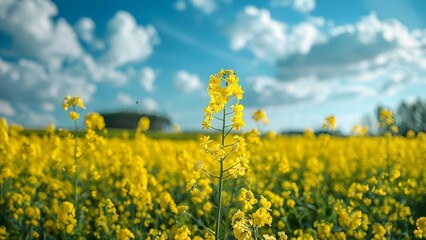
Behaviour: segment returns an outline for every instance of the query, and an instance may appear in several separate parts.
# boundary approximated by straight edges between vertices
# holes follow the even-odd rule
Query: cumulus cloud
[[[316,1],[314,0],[271,0],[271,5],[274,6],[292,7],[294,10],[303,13],[308,13],[314,10],[316,6]]]
[[[179,90],[186,93],[194,91],[199,89],[203,86],[202,85],[201,81],[198,75],[194,74],[192,74],[184,70],[181,70],[176,73],[174,81],[175,87]]]
[[[174,8],[178,11],[183,11],[187,9],[187,5],[190,4],[194,9],[198,10],[207,15],[211,14],[216,11],[219,7],[218,7],[221,2],[227,4],[233,3],[232,2],[232,0],[177,0],[174,4]]]
[[[285,57],[283,55],[282,60],[278,61],[278,78],[282,80],[290,81],[301,77],[305,77],[314,75],[321,79],[329,79],[337,76],[348,75],[356,75],[362,72],[381,68],[391,58],[395,61],[398,59],[403,60],[401,53],[404,52],[407,54],[414,53],[419,50],[420,42],[418,41],[419,37],[414,36],[407,28],[395,19],[380,21],[374,13],[371,14],[363,18],[357,23],[352,25],[336,26],[330,29],[325,41],[312,46],[311,50],[303,54],[295,54]]]
[[[104,43],[95,36],[95,27],[96,25],[92,19],[87,17],[82,17],[84,18],[79,19],[75,26],[76,31],[79,37],[87,44],[96,50],[100,50],[104,48]]]
[[[237,19],[230,32],[230,46],[232,50],[237,51],[245,49],[249,50],[259,59],[272,61],[276,59],[299,53],[306,54],[314,45],[326,41],[318,26],[322,22],[318,22],[311,21],[303,22],[294,26],[290,26],[273,18],[268,10],[264,9],[259,9],[253,6],[246,6],[243,11],[238,14]]]
[[[1,100],[0,98],[0,115],[9,116],[7,117],[13,116],[16,114],[15,110],[12,106],[11,103],[5,100]]]
[[[298,37],[293,37],[299,41],[294,41],[296,51],[283,51],[276,58],[276,76],[254,76],[248,81],[250,88],[247,93],[253,95],[250,104],[277,105],[307,101],[318,103],[334,99],[378,98],[388,96],[396,95],[406,87],[415,84],[425,83],[422,77],[426,74],[426,53],[424,40],[425,32],[421,30],[412,31],[395,19],[379,20],[374,12],[355,23],[341,26],[332,26],[327,29],[321,28],[323,21],[308,26],[316,28],[320,33],[316,36],[321,36],[321,41],[311,41]],[[270,46],[260,50],[267,52]],[[286,37],[292,35],[297,36],[296,31]],[[297,24],[303,26],[306,22]],[[279,22],[275,24],[285,24]]]
[[[152,98],[145,98],[141,100],[140,103],[143,107],[144,110],[148,112],[155,112],[159,110],[159,104]]]
[[[248,105],[251,106],[276,106],[289,105],[301,102],[307,102],[317,104],[322,103],[331,99],[351,99],[363,97],[371,97],[378,93],[378,90],[373,87],[361,84],[362,83],[353,83],[346,81],[335,80],[325,81],[321,81],[314,77],[302,78],[295,81],[287,82],[280,81],[273,77],[261,75],[259,76],[251,76],[248,80],[250,87],[247,91]]]
[[[106,34],[103,38],[97,37],[95,33],[96,25],[91,18],[85,17],[79,19],[75,25],[71,26],[64,18],[58,17],[58,10],[55,4],[49,0],[8,0],[0,2],[0,32],[10,38],[11,42],[0,47],[3,53],[7,52],[7,57],[0,56],[0,95],[14,110],[13,119],[19,121],[27,119],[34,119],[33,123],[41,123],[43,114],[50,117],[45,120],[55,120],[52,114],[64,96],[78,94],[87,102],[91,101],[96,90],[98,82],[107,82],[122,85],[126,84],[130,78],[141,81],[146,91],[152,91],[155,75],[148,68],[137,74],[133,75],[126,71],[133,64],[139,64],[153,54],[153,46],[159,42],[155,27],[138,25],[133,16],[126,12],[120,11],[108,22]],[[1,108],[12,117],[12,111],[7,107]],[[32,109],[24,114],[20,112],[26,109]]]
[[[320,102],[325,100],[331,93],[331,83],[319,84],[317,79],[311,77],[288,83],[281,82],[273,77],[261,75],[262,76],[254,76],[249,78],[248,82],[251,87],[247,92],[249,101],[248,105],[280,105],[291,104],[302,101],[311,101]]]
[[[7,99],[17,102],[22,101],[35,103],[40,102],[52,101],[57,102],[65,96],[78,94],[87,101],[91,100],[93,94],[96,90],[96,85],[87,81],[87,76],[70,74],[60,71],[49,71],[41,64],[31,60],[23,59],[20,60],[16,63],[7,62],[0,58],[0,77],[3,81],[0,81],[0,95]]]
[[[154,70],[150,67],[145,67],[141,70],[140,75],[140,81],[139,81],[144,90],[148,92],[152,92],[154,89],[154,84],[156,76],[156,74]]]
[[[109,22],[107,27],[106,52],[102,57],[101,60],[105,65],[112,67],[118,67],[130,63],[141,61],[147,59],[153,52],[153,46],[159,43],[159,39],[156,30],[153,26],[149,25],[145,27],[138,25],[136,21],[132,15],[123,11],[118,11]]]
[[[41,105],[41,107],[44,111],[49,112],[53,112],[55,109],[56,108],[54,104],[50,102],[43,102]]]
[[[116,101],[120,104],[126,106],[130,106],[135,104],[136,102],[134,98],[127,94],[122,92],[118,92],[116,96]]]
[[[24,0],[22,1],[3,1],[0,4],[0,31],[9,35],[12,39],[13,45],[10,46],[14,53],[20,56],[35,58],[47,64],[49,68],[58,69],[67,58],[77,58],[81,55],[83,51],[75,33],[72,28],[65,19],[59,18],[56,22],[52,18],[57,15],[57,8],[52,2],[43,0]]]
[[[55,124],[57,123],[57,119],[56,118],[53,114],[49,113],[39,112],[34,110],[30,107],[28,105],[22,104],[18,104],[17,111],[16,122],[24,125],[27,127],[37,127],[46,126],[51,123]]]
[[[298,11],[303,13],[307,13],[312,11],[315,9],[316,5],[316,4],[315,0],[295,0],[293,4],[293,8]]]
[[[186,2],[183,0],[179,0],[175,2],[174,7],[176,10],[180,11],[184,11],[186,8]]]
[[[204,13],[206,14],[210,14],[216,10],[217,6],[215,0],[189,0],[193,7],[200,10]]]

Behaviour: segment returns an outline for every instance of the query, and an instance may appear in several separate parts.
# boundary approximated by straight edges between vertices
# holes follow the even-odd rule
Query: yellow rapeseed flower
[[[329,115],[331,116],[326,117],[323,123],[322,128],[325,129],[330,129],[334,131],[336,130],[337,124],[336,117],[333,115]]]
[[[268,125],[269,123],[269,121],[266,115],[266,112],[264,110],[260,109],[255,111],[254,111],[252,115],[253,120],[256,122],[262,121],[265,125]]]
[[[141,117],[138,122],[137,131],[140,132],[147,132],[145,131],[149,130],[150,126],[150,119],[147,117]]]
[[[59,228],[63,231],[68,234],[72,234],[76,225],[77,222],[75,216],[75,210],[74,206],[71,202],[65,201],[60,206],[58,214],[58,222]]]
[[[75,111],[71,111],[69,114],[69,118],[72,120],[78,120],[80,118],[80,114]]]

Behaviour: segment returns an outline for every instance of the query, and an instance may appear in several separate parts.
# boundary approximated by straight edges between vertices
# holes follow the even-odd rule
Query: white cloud
[[[1,100],[0,98],[0,115],[2,115],[10,117],[15,115],[15,110],[12,106],[11,103],[5,100]]]
[[[140,62],[148,58],[153,52],[153,46],[159,43],[159,39],[156,30],[153,26],[149,25],[145,27],[138,25],[136,21],[132,15],[123,11],[118,11],[108,23],[106,44],[107,51],[101,59],[101,60],[106,66],[113,67],[118,67],[130,63]]]
[[[3,81],[0,81],[0,95],[13,102],[29,102],[41,105],[50,102],[58,103],[65,96],[78,94],[86,101],[90,101],[94,92],[96,91],[96,85],[88,81],[85,72],[78,74],[78,71],[73,71],[69,68],[69,73],[65,71],[47,71],[43,64],[38,63],[31,60],[22,59],[15,63],[7,62],[0,58],[0,77]]]
[[[206,14],[210,14],[216,10],[217,6],[215,0],[189,0],[193,7],[198,9],[202,11],[202,12]]]
[[[159,106],[157,102],[152,98],[145,98],[141,100],[140,103],[143,107],[144,110],[148,112],[154,112],[159,110]]]
[[[44,111],[49,112],[53,112],[55,109],[55,105],[53,103],[49,102],[46,102],[42,103],[41,107]]]
[[[60,67],[65,59],[70,58],[76,58],[80,56],[83,51],[78,41],[77,37],[72,28],[63,17],[54,22],[53,17],[57,15],[57,9],[55,4],[49,1],[43,0],[30,0],[16,1],[11,0],[0,3],[0,31],[4,32],[9,35],[12,39],[13,44],[11,48],[14,53],[21,56],[35,58],[49,65],[47,67],[56,69]]]
[[[287,37],[285,32],[287,25],[275,20],[271,18],[269,11],[265,9],[258,9],[253,6],[246,6],[244,11],[238,14],[237,21],[231,31],[231,47],[235,52],[248,47],[257,57],[265,59],[272,53],[280,55],[285,54],[285,45],[287,42]]]
[[[271,0],[271,5],[274,6],[290,7],[290,6],[296,11],[303,13],[308,13],[314,10],[316,6],[316,1],[314,0]]]
[[[186,2],[183,0],[179,0],[175,2],[174,7],[176,10],[180,11],[184,11],[186,8]]]
[[[320,81],[314,77],[304,78],[289,82],[283,82],[269,76],[264,76],[253,76],[248,79],[249,89],[247,89],[248,101],[248,105],[261,106],[280,106],[289,105],[301,102],[318,104],[329,100],[348,99],[353,99],[367,97],[372,97],[378,94],[379,90],[367,85],[361,84],[363,83],[342,81],[340,79],[336,79],[328,81]]]
[[[368,45],[382,39],[387,42],[392,42],[399,46],[411,48],[420,46],[422,38],[425,37],[424,33],[417,31],[409,31],[407,27],[397,20],[395,19],[379,20],[375,12],[371,12],[370,14],[361,18],[360,21],[354,24],[350,24],[339,26],[332,27],[330,30],[329,29],[331,37],[336,37],[340,35],[352,35],[357,37],[361,43]]]
[[[134,98],[127,94],[120,92],[116,94],[116,101],[120,104],[124,105],[125,106],[130,106],[135,104],[136,102]]]
[[[197,9],[198,10],[207,15],[208,15],[214,12],[220,7],[217,6],[221,3],[230,4],[234,1],[232,0],[177,0],[174,4],[174,8],[178,11],[183,11],[187,9],[187,4],[191,4],[193,8]]]
[[[278,63],[278,77],[280,80],[291,81],[300,78],[314,75],[320,79],[331,79],[337,77],[342,77],[355,76],[360,76],[364,77],[366,73],[374,73],[376,69],[382,69],[392,62],[399,61],[402,63],[409,62],[419,68],[424,62],[424,58],[418,55],[423,51],[419,40],[423,37],[409,31],[406,27],[399,22],[393,19],[383,21],[378,19],[374,13],[365,17],[361,18],[359,22],[349,25],[331,27],[325,37],[323,42],[311,45],[311,49],[303,54],[293,54],[283,58]]]
[[[174,81],[175,87],[179,90],[186,93],[200,89],[202,85],[201,81],[198,75],[194,74],[192,74],[184,70],[181,70],[176,73]]]
[[[273,61],[277,58],[282,58],[292,54],[300,53],[304,54],[310,51],[313,46],[318,43],[324,42],[325,38],[318,28],[318,23],[311,21],[304,22],[291,27],[284,23],[272,18],[269,11],[265,9],[259,9],[253,6],[247,6],[244,10],[238,14],[237,19],[230,32],[230,47],[235,51],[239,51],[243,49],[249,49],[258,59]]]
[[[79,37],[87,44],[96,50],[100,50],[104,48],[104,43],[95,36],[95,31],[94,33],[95,27],[96,25],[92,19],[87,17],[82,17],[84,18],[79,19],[75,26],[76,31]]]
[[[291,32],[289,34],[289,45],[288,54],[300,53],[301,54],[307,54],[315,44],[321,43],[325,41],[325,38],[314,23],[310,22],[303,22],[293,27]]]
[[[159,41],[155,28],[151,26],[144,27],[137,24],[133,16],[126,12],[120,11],[108,23],[105,39],[98,38],[95,33],[96,24],[88,17],[79,19],[74,28],[63,18],[57,18],[58,11],[56,5],[49,0],[6,0],[0,2],[0,32],[10,38],[10,46],[1,46],[0,50],[8,54],[7,58],[0,56],[0,96],[12,106],[17,106],[13,119],[24,123],[30,119],[34,119],[34,123],[41,123],[44,115],[48,116],[45,121],[55,120],[51,114],[66,95],[80,95],[85,102],[90,102],[97,88],[97,83],[103,81],[123,86],[131,78],[138,80],[143,75],[145,91],[152,91],[155,75],[148,68],[134,75],[129,74],[126,69],[131,68],[133,63],[139,63],[153,54],[153,47]],[[11,114],[11,110],[5,107],[5,111]],[[26,109],[32,109],[26,113],[21,113]]]
[[[152,92],[154,89],[154,84],[156,76],[156,74],[154,70],[150,67],[145,67],[141,70],[140,75],[140,81],[139,81],[144,90],[148,92]]]
[[[425,44],[426,33],[419,30],[409,31],[407,27],[395,19],[379,20],[374,12],[362,18],[357,23],[338,26],[325,26],[325,20],[321,18],[309,18],[305,21],[292,26],[273,18],[268,10],[264,9],[259,9],[253,6],[247,6],[243,11],[238,14],[237,19],[229,33],[231,50],[238,51],[245,49],[250,51],[258,58],[265,61],[274,61],[278,59],[285,61],[289,58],[297,59],[298,61],[306,56],[317,55],[316,59],[320,61],[330,61],[334,59],[336,63],[341,63],[339,58],[345,58],[345,61],[360,61],[362,58],[369,59],[381,53],[397,48],[405,48],[409,49],[418,48]],[[327,57],[325,51],[334,51]]]
[[[27,127],[42,127],[46,126],[51,123],[56,124],[57,120],[53,114],[49,113],[43,113],[32,110],[32,108],[24,104],[19,104],[18,107],[18,113],[16,117],[17,122]]]
[[[330,82],[324,83],[319,82],[316,78],[313,77],[300,79],[292,82],[283,82],[269,76],[253,76],[248,79],[248,82],[251,88],[246,91],[250,99],[249,105],[283,105],[292,104],[296,102],[307,101],[321,102],[327,99],[332,93],[332,88],[334,84]]]
[[[308,13],[314,10],[316,6],[316,4],[315,0],[294,0],[293,7],[295,10],[304,13]]]
[[[310,101],[315,103],[343,99],[368,99],[372,102],[391,97],[397,97],[406,89],[413,85],[424,86],[424,75],[426,75],[426,48],[423,42],[426,32],[416,30],[412,31],[395,19],[379,20],[374,12],[353,24],[340,26],[332,26],[322,33],[323,39],[314,43],[308,42],[309,38],[293,42],[297,50],[281,56],[281,60],[277,61],[277,73],[276,77],[258,76],[252,77],[249,82],[250,88],[247,93],[253,95],[250,104],[273,105],[279,105]],[[293,36],[297,35],[297,31],[293,31]],[[310,32],[305,30],[300,32]]]

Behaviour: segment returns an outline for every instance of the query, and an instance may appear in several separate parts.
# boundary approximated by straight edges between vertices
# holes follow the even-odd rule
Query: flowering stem
[[[226,138],[233,128],[231,127],[225,135],[225,139]]]
[[[198,188],[195,188],[201,196],[215,208],[217,208],[217,206],[208,199]]]
[[[77,147],[78,140],[77,133],[77,120],[74,120],[74,154],[73,152],[74,162],[75,171],[74,178],[74,204],[76,220],[76,231],[78,231],[78,220],[79,216],[78,207],[78,166]]]
[[[223,171],[226,172],[227,172],[232,169],[240,163],[242,162],[240,161],[237,162],[230,167]]]
[[[239,143],[239,141],[237,141],[231,144],[228,144],[222,147],[226,148],[224,147],[230,147],[235,145]]]
[[[215,188],[219,189],[217,185],[215,183],[211,178],[209,175],[210,173],[209,174],[206,170],[202,169],[201,169],[213,185]],[[214,177],[216,177],[215,175]]]
[[[198,220],[194,217],[193,216],[193,215],[187,212],[184,213],[186,214],[192,218],[194,220],[201,226],[203,227],[212,234],[214,235],[214,232],[209,228],[203,224]]]
[[[223,119],[215,116],[216,115],[212,115],[214,118],[220,121],[223,121]]]
[[[210,173],[204,169],[202,169],[204,173],[208,176],[219,179],[219,177],[214,175]]]
[[[225,206],[221,209],[223,210],[232,206],[239,203],[244,202],[240,200],[240,201],[231,202],[226,206]],[[232,198],[231,199],[232,201]]]
[[[213,126],[209,127],[214,130],[222,132],[222,130],[214,127]]]
[[[233,176],[238,173],[238,172],[240,168],[237,169],[233,172],[223,177],[223,179],[226,179],[232,176]]]
[[[223,180],[224,169],[222,168],[224,167],[223,163],[225,159],[223,156],[220,161],[220,166],[219,185],[219,189],[217,205],[216,218],[216,223],[215,240],[219,240],[221,236],[220,233],[220,229],[222,201]],[[226,107],[225,105],[223,111],[222,130],[222,134],[221,145],[222,149],[225,144],[225,138],[226,138],[225,134],[226,114]]]

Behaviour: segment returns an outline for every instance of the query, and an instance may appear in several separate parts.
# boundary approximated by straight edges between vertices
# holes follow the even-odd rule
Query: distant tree
[[[144,116],[149,118],[150,122],[150,129],[148,130],[152,130],[163,131],[171,126],[171,120],[165,116],[161,116],[152,114],[139,113],[135,112],[115,112],[113,113],[100,113],[104,118],[106,127],[109,128],[133,129],[136,129],[139,119]]]
[[[426,102],[424,102],[420,99],[418,99],[412,103],[402,102],[398,107],[394,114],[395,118],[395,123],[398,128],[398,135],[406,136],[407,132],[411,130],[417,133],[420,132],[426,132]],[[379,119],[380,113],[383,107],[379,106],[377,109],[376,114],[377,119]],[[378,133],[383,134],[384,132],[390,130],[385,128],[381,128]]]
[[[400,104],[397,110],[396,120],[399,130],[400,134],[405,135],[409,129],[417,133],[421,131],[426,133],[426,102],[424,102],[420,99],[417,99],[414,103],[410,104],[404,102]]]

